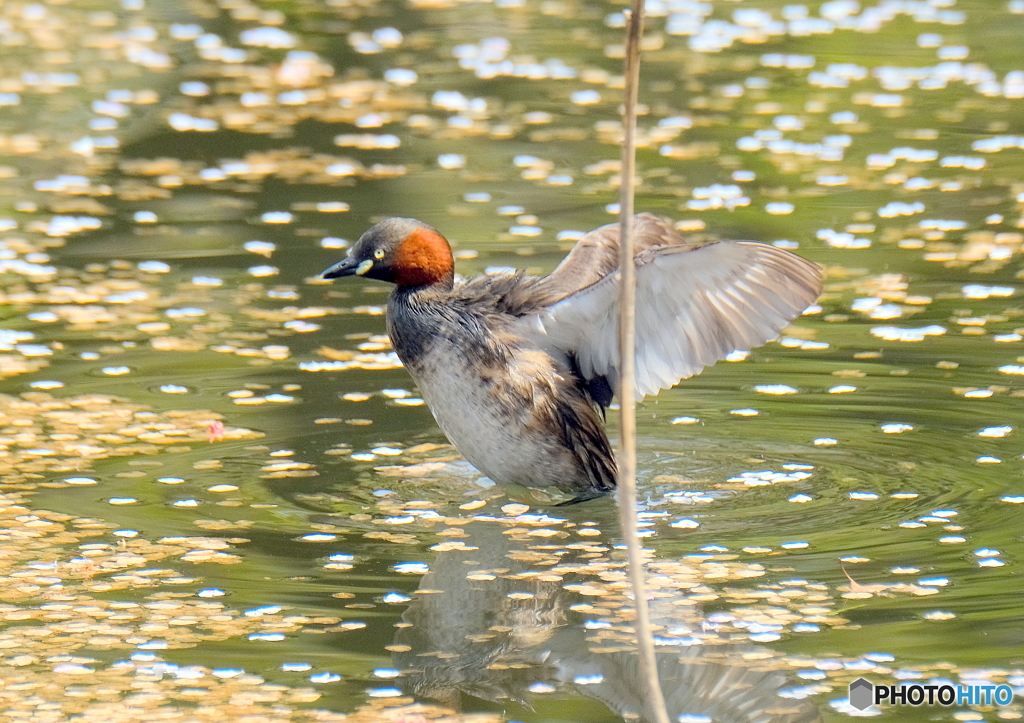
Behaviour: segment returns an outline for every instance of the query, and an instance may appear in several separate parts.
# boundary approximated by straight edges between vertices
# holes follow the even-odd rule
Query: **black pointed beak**
[[[356,275],[359,261],[351,257],[346,258],[330,267],[321,273],[321,278],[326,279],[332,279]]]

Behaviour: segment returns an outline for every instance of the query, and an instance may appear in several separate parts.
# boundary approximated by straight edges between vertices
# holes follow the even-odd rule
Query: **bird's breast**
[[[558,444],[556,430],[549,429],[549,407],[566,382],[559,364],[546,353],[527,344],[510,330],[490,328],[484,318],[453,323],[443,318],[419,319],[400,313],[389,318],[389,331],[395,348],[441,429],[467,460],[494,481],[535,486],[550,486],[554,475],[570,476],[573,463],[567,450]]]

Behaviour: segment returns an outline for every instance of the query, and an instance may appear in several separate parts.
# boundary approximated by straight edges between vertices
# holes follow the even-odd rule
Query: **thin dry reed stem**
[[[656,723],[670,723],[660,684],[647,602],[642,544],[638,535],[636,499],[635,410],[635,281],[633,221],[634,199],[636,107],[639,81],[640,43],[642,35],[644,0],[633,0],[627,31],[623,116],[624,136],[622,147],[620,202],[620,313],[619,325],[620,385],[618,392],[620,404],[620,439],[618,457],[618,506],[621,525],[627,548],[629,576],[633,592],[635,612],[635,631],[638,645],[641,679],[645,692],[644,699]]]

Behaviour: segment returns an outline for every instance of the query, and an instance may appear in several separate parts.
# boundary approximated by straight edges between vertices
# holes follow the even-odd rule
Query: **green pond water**
[[[77,1],[0,3],[0,301],[0,716],[6,720],[613,721],[645,715],[629,640],[631,615],[613,500],[554,509],[543,493],[489,487],[448,445],[383,336],[387,287],[367,280],[316,280],[372,222],[407,215],[434,225],[452,241],[463,276],[509,267],[548,273],[583,232],[613,221],[617,197],[623,6],[570,0]],[[825,292],[777,341],[722,362],[638,407],[639,494],[663,681],[673,718],[682,721],[839,721],[859,713],[845,700],[850,681],[1009,685],[1019,696],[1011,704],[868,708],[879,720],[1019,720],[1024,714],[1024,604],[1022,598],[1024,307],[1020,304],[1024,231],[1024,2],[1017,0],[662,1],[649,3],[640,97],[637,209],[669,216],[685,234],[777,243],[824,266]]]

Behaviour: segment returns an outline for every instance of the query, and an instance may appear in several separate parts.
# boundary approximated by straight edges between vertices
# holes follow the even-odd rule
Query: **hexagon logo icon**
[[[873,684],[862,677],[850,683],[849,688],[849,702],[855,708],[862,711],[868,708],[873,702]]]

